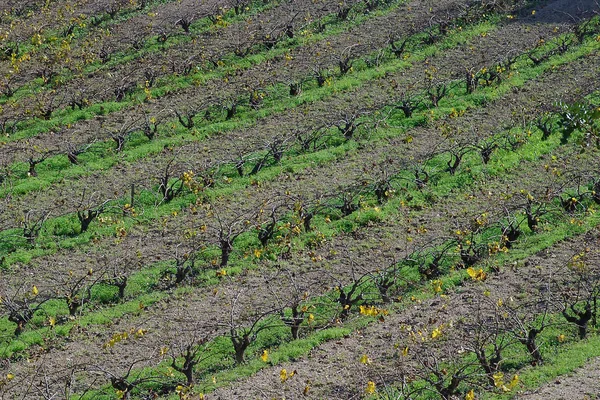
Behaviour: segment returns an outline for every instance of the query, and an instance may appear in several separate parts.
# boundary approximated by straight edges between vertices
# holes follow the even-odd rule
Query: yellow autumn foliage
[[[483,281],[487,278],[487,274],[481,268],[478,270],[473,269],[475,268],[470,267],[466,269],[468,276],[470,276],[472,280],[477,281]]]
[[[365,390],[366,393],[369,394],[374,394],[376,390],[376,386],[374,382],[372,381],[368,381],[367,386]]]

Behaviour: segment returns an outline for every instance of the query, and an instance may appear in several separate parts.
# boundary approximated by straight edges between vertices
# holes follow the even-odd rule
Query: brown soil
[[[600,392],[600,358],[591,358],[586,365],[565,376],[561,376],[535,390],[526,392],[514,397],[518,400],[537,400],[554,399],[558,400],[581,399],[597,399]]]
[[[411,131],[415,141],[408,145],[399,138],[368,146],[333,162],[320,166],[310,167],[304,171],[290,175],[283,173],[280,178],[257,186],[251,186],[226,199],[220,199],[217,207],[228,219],[237,214],[250,213],[264,202],[286,198],[285,193],[290,193],[310,199],[323,195],[335,195],[333,188],[348,186],[369,175],[362,172],[372,164],[381,162],[387,155],[400,152],[405,155],[404,160],[423,154],[431,143],[431,138],[438,136],[437,127],[425,127]],[[449,121],[451,127],[477,126],[479,131],[485,135],[497,132],[496,127],[511,123],[513,113],[519,114],[524,110],[533,110],[540,101],[549,96],[573,96],[581,87],[579,81],[566,79],[576,71],[584,78],[586,69],[593,70],[594,60],[585,59],[545,75],[517,93],[511,93],[486,107],[469,112],[461,117]],[[205,213],[194,215],[183,211],[178,217],[169,216],[164,229],[162,220],[137,229],[129,236],[123,239],[122,248],[137,248],[144,255],[143,262],[151,262],[163,257],[172,243],[178,243],[183,230],[206,222]],[[522,168],[507,174],[505,178],[500,177],[487,181],[483,181],[471,190],[481,199],[480,210],[487,210],[507,193],[525,188],[533,193],[544,194],[547,188],[545,183],[554,182],[554,187],[558,187],[561,181],[551,175],[542,181],[537,177],[526,177],[533,170],[543,172],[542,166],[548,163],[547,159],[531,161],[531,168]],[[60,251],[55,255],[37,260],[34,276],[41,277],[54,274],[55,265],[65,264],[65,258],[82,261],[90,258],[86,249],[74,254],[72,250]],[[93,181],[83,180],[72,184],[72,188],[57,188],[57,198],[71,198],[90,185],[94,185],[97,193],[101,193],[97,182],[111,183],[101,179],[102,175],[95,175]],[[153,169],[157,171],[162,167],[159,160],[149,162],[145,161],[133,168],[118,169],[125,176],[139,174]],[[40,198],[25,196],[23,202],[30,207],[44,202],[54,192],[46,191]],[[120,179],[113,186],[105,186],[106,195],[124,190]],[[507,189],[515,175],[519,177],[520,186]],[[436,204],[432,214],[452,203],[452,199],[441,199],[446,206],[439,208]],[[458,203],[455,210],[447,215],[461,215],[461,207]],[[102,247],[108,248],[115,239],[106,238]],[[588,80],[586,88],[591,91],[597,86]],[[219,142],[215,139],[208,143],[218,146]],[[485,190],[486,196],[481,196],[478,189]],[[65,194],[66,189],[72,192],[71,197]],[[585,166],[580,160],[576,165]],[[142,187],[139,180],[135,180],[136,184]],[[317,108],[314,116],[320,115]],[[338,171],[348,171],[342,175]],[[561,155],[561,149],[555,155]],[[93,247],[100,245],[94,242]],[[148,181],[150,185],[156,182]]]
[[[429,209],[411,212],[405,220],[372,223],[355,233],[332,238],[319,249],[294,253],[292,260],[265,265],[260,272],[250,271],[210,288],[181,293],[169,291],[166,299],[150,307],[141,307],[138,313],[128,314],[105,325],[93,325],[74,329],[68,338],[49,339],[47,352],[41,348],[32,349],[29,360],[14,360],[9,370],[17,377],[6,393],[24,398],[43,398],[39,390],[46,381],[49,389],[61,388],[72,369],[78,371],[73,388],[79,391],[108,382],[111,375],[123,375],[132,363],[137,367],[156,364],[161,347],[178,347],[189,333],[185,328],[193,326],[197,335],[212,337],[227,330],[236,293],[242,293],[244,309],[233,309],[234,320],[240,323],[248,321],[250,312],[267,308],[278,298],[289,294],[290,286],[276,282],[268,293],[256,289],[265,287],[265,279],[281,264],[314,283],[309,295],[315,296],[327,290],[339,280],[347,283],[350,265],[361,271],[377,268],[433,240],[445,237],[454,226],[464,226],[478,210],[498,209],[498,205],[506,204],[505,197],[524,187],[535,192],[543,192],[547,185],[561,181],[544,172],[543,164],[551,162],[548,157],[537,160],[523,160],[519,169],[503,177],[490,178],[457,195],[437,200]],[[302,393],[308,384],[310,398],[351,398],[363,396],[367,380],[374,380],[380,388],[387,384],[398,384],[399,370],[393,344],[403,340],[399,325],[424,326],[433,322],[457,320],[473,311],[469,300],[480,294],[483,286],[479,284],[465,284],[447,297],[428,300],[393,314],[380,324],[374,324],[343,339],[323,344],[301,360],[266,369],[230,388],[219,389],[213,396],[220,398],[270,398],[283,395],[287,398],[304,398]],[[181,230],[207,222],[207,213],[193,214],[184,209],[179,216],[168,217],[163,228],[158,222],[137,227],[116,246],[114,238],[102,239],[76,250],[61,250],[55,255],[37,258],[29,265],[16,267],[3,278],[2,285],[38,285],[41,293],[54,291],[72,268],[77,273],[102,267],[104,256],[125,259],[139,250],[144,263],[172,257],[181,242]],[[314,198],[320,193],[331,193],[334,187],[355,182],[357,175],[392,152],[418,157],[437,135],[436,128],[415,129],[413,145],[408,146],[395,139],[386,142],[366,145],[326,166],[317,167],[258,186],[252,186],[221,202],[217,209],[228,219],[243,211],[255,210],[262,202],[282,196],[287,191]],[[578,98],[599,86],[594,73],[599,57],[595,54],[558,70],[482,109],[474,110],[450,123],[463,128],[475,125],[486,134],[511,121],[512,112],[535,114],[544,99],[550,97]],[[221,138],[213,138],[201,143],[211,158],[220,160],[245,147],[250,137],[255,137],[254,148],[277,135],[277,131],[309,119],[329,118],[333,108],[337,113],[352,103],[383,102],[387,98],[377,94],[378,81],[355,93],[341,94],[330,102],[309,107],[305,116],[294,114],[273,118],[247,130],[226,135],[233,145]],[[503,298],[536,292],[542,282],[565,265],[571,255],[588,243],[598,244],[598,232],[583,238],[575,238],[531,257],[522,268],[505,268],[484,283],[495,296]],[[70,182],[40,195],[14,200],[21,206],[40,206],[50,197],[71,197],[84,187],[93,185],[103,195],[121,191],[137,174],[161,168],[166,156],[160,156],[128,166],[125,160],[115,171],[123,176],[113,183],[83,180],[77,185]],[[481,52],[487,55],[477,62],[487,65],[509,49],[525,50],[540,36],[552,35],[554,25],[532,25],[508,24],[499,31],[477,40],[475,54]],[[471,62],[471,51],[465,47],[428,61],[450,77],[462,70],[461,63]],[[103,347],[115,333],[128,331],[147,330],[139,337],[131,337],[110,348]],[[425,225],[428,230],[409,245],[406,240],[407,230],[416,223]],[[186,165],[198,167],[191,159],[200,148],[190,144],[179,153]],[[423,72],[412,69],[394,77],[403,82],[417,82]],[[577,159],[579,169],[597,160],[598,155],[590,150]],[[572,146],[565,146],[554,152],[560,162],[574,157]],[[297,375],[284,384],[279,381],[280,368],[297,371]],[[539,10],[536,18],[555,24],[551,8]],[[358,361],[362,354],[368,354],[374,363],[366,367]],[[587,86],[580,92],[581,81],[568,79],[574,75],[580,76]],[[462,197],[472,194],[468,211]],[[108,174],[97,173],[93,180],[105,180]],[[40,136],[46,145],[52,145],[52,137]],[[152,185],[151,177],[141,181],[141,186]],[[90,129],[87,134],[86,141],[94,136]],[[553,4],[567,6],[567,2],[558,1]],[[0,371],[8,370],[8,366],[0,365]],[[315,254],[323,258],[314,263]]]
[[[412,68],[367,84],[349,93],[342,93],[324,101],[294,111],[285,115],[277,115],[263,119],[255,126],[221,135],[182,147],[176,153],[182,169],[201,170],[207,165],[235,158],[239,155],[259,150],[284,132],[300,129],[309,129],[337,118],[342,113],[363,109],[365,104],[387,104],[395,94],[382,92],[381,86],[392,80],[396,80],[400,86],[407,84],[418,88],[423,85],[423,73],[420,68]],[[88,177],[66,180],[42,195],[35,193],[21,197],[20,201],[34,209],[37,202],[45,202],[48,196],[65,200],[55,202],[58,207],[52,211],[56,215],[74,211],[73,199],[78,198],[83,189],[93,187],[98,198],[110,198],[115,193],[120,193],[132,183],[144,188],[154,186],[170,155],[159,154],[131,164],[125,161],[116,167],[119,172],[119,179],[101,178],[110,174],[97,172]],[[520,25],[508,25],[484,38],[477,38],[467,49],[467,45],[428,60],[428,65],[436,67],[441,73],[441,80],[462,75],[463,66],[474,52],[485,55],[476,66],[489,65],[496,61],[509,49],[524,51],[536,37],[556,34],[552,26],[544,25],[526,32]],[[499,116],[506,115],[510,112],[518,112],[542,104],[540,96],[525,103],[515,102],[517,94],[511,100],[506,102],[510,109],[488,107]],[[473,121],[469,118],[460,120],[465,122],[461,129],[466,130],[473,126],[480,132],[493,131],[497,120],[492,116],[482,116],[481,121]],[[6,146],[6,156],[13,157],[23,153],[17,151],[22,143],[11,143]],[[575,70],[567,66],[561,82],[569,82]],[[390,149],[385,147],[368,159],[377,160]],[[593,72],[580,74],[582,80],[594,79]],[[525,99],[527,91],[536,92],[526,86],[518,97]],[[40,147],[51,148],[56,144],[44,140]],[[13,208],[18,215],[22,208],[16,199]],[[207,156],[201,159],[194,157],[198,152]],[[391,146],[401,145],[398,140],[393,140]],[[417,137],[422,133],[417,130],[412,136]],[[52,140],[60,141],[60,137],[50,136]],[[143,171],[156,171],[153,176]],[[506,37],[513,38],[511,43],[506,42]],[[427,137],[431,135],[431,131],[425,130]],[[564,94],[556,93],[564,99]],[[104,188],[98,183],[104,183]]]
[[[469,299],[480,297],[484,289],[490,290],[492,300],[514,298],[525,293],[532,295],[552,274],[561,269],[572,256],[589,240],[599,240],[597,233],[561,243],[528,259],[527,267],[514,270],[506,266],[499,274],[489,278],[484,283],[465,284],[445,298],[435,298],[416,304],[391,315],[382,323],[376,323],[345,338],[326,343],[312,350],[310,354],[296,361],[266,368],[253,376],[211,393],[211,397],[222,400],[238,398],[242,395],[250,398],[269,399],[284,396],[291,399],[312,398],[345,399],[362,397],[369,380],[374,381],[381,392],[386,385],[399,385],[399,367],[398,350],[394,344],[404,342],[406,333],[402,333],[400,326],[428,326],[455,321],[475,311],[476,304],[472,304]],[[288,371],[296,371],[297,375],[284,384],[280,382],[279,371],[284,368]],[[364,353],[372,360],[372,365],[365,366],[359,362]],[[559,398],[560,392],[547,389],[548,398]],[[307,385],[311,387],[306,398],[303,393]],[[589,378],[580,377],[590,383],[595,373]],[[583,397],[572,396],[564,398],[572,399]],[[581,393],[587,393],[587,388],[582,388]]]
[[[105,326],[93,326],[77,331],[60,350],[52,350],[51,362],[46,357],[40,358],[40,364],[47,368],[55,363],[60,366],[66,356],[76,364],[83,363],[93,355],[95,362],[93,366],[99,365],[111,371],[122,371],[132,360],[143,359],[144,354],[153,354],[177,332],[173,330],[173,324],[183,321],[192,326],[198,326],[198,335],[214,334],[214,321],[226,322],[221,312],[231,300],[231,294],[243,287],[250,288],[262,287],[265,268],[261,274],[251,273],[215,288],[220,295],[214,296],[209,293],[196,293],[182,297],[175,296],[147,309],[140,316],[128,315],[112,323],[108,332]],[[315,252],[323,257],[323,261],[316,264],[310,260],[310,254],[297,254],[287,265],[298,273],[308,274],[305,278],[313,283],[312,295],[317,295],[333,284],[332,278],[347,280],[349,260],[361,260],[353,262],[358,270],[369,270],[373,266],[383,264],[382,260],[390,260],[410,251],[406,246],[405,234],[407,225],[396,223],[383,223],[361,229],[359,236],[345,235],[334,238]],[[421,216],[430,230],[427,234],[417,238],[413,246],[417,247],[421,244],[448,234],[446,229],[454,223],[464,227],[464,222],[457,222],[455,215],[460,214],[461,202],[452,201],[445,204],[441,203],[428,215]],[[102,347],[115,332],[129,331],[132,327],[148,329],[148,333],[138,340],[120,345],[108,352],[101,351]],[[494,284],[503,285],[510,281],[504,276],[500,279],[485,282],[492,288],[494,293],[502,293],[502,297],[509,297],[512,292],[505,294],[505,289]],[[253,308],[266,306],[269,302],[268,297],[252,299]],[[564,254],[567,258],[579,244],[569,245],[569,250],[552,250],[550,254]],[[515,281],[521,291],[526,290],[528,275],[523,275]],[[402,316],[404,322],[414,320],[411,315],[403,311]],[[454,312],[459,309],[455,304],[456,299],[450,298],[445,304],[452,304]],[[442,209],[447,210],[447,217],[435,216]],[[538,265],[538,259],[532,259],[529,264]],[[486,204],[478,204],[479,210],[486,209]],[[322,269],[332,276],[323,276]],[[564,257],[559,260],[562,266],[565,262]],[[18,364],[12,367],[20,372]],[[47,290],[44,286],[40,285],[40,290]],[[420,306],[416,311],[422,315]],[[81,349],[82,341],[87,345]],[[288,290],[282,285],[281,290]],[[533,278],[539,279],[539,274]],[[71,258],[72,263],[77,261]]]

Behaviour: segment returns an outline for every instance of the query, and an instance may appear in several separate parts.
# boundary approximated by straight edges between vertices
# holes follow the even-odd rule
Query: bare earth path
[[[234,383],[228,387],[221,388],[210,394],[210,399],[230,400],[242,398],[265,399],[281,398],[292,399],[340,399],[361,398],[368,381],[372,380],[381,388],[386,385],[399,385],[399,360],[397,343],[401,343],[403,334],[400,328],[404,324],[416,327],[455,321],[474,312],[475,306],[472,299],[481,298],[481,293],[487,289],[492,299],[518,298],[533,294],[544,287],[544,283],[565,264],[583,243],[598,243],[598,231],[562,242],[529,258],[526,267],[514,269],[503,267],[500,273],[483,282],[465,283],[444,298],[437,297],[417,303],[389,316],[383,323],[375,323],[342,339],[328,342],[312,350],[310,354],[298,360],[263,369],[251,377]],[[600,383],[597,379],[600,360],[596,359],[586,367],[579,370],[571,377],[559,378],[561,389],[556,389],[557,383],[549,383],[534,393],[516,398],[531,399],[584,399],[586,394],[597,394]],[[279,376],[281,369],[296,371],[296,376],[282,384]],[[371,365],[363,365],[359,360],[365,354],[372,360]],[[304,394],[309,385],[308,395]]]
[[[521,395],[515,396],[515,399],[522,400],[546,400],[550,399],[557,400],[586,399],[597,399],[600,394],[600,358],[592,358],[585,366],[578,369],[571,374],[559,377],[535,390]]]

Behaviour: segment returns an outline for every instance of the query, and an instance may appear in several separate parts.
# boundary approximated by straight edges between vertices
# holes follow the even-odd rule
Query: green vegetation
[[[597,300],[600,293],[597,240],[600,198],[600,87],[596,70],[600,33],[597,11],[561,18],[545,2],[474,2],[462,7],[393,0],[297,3],[273,2],[234,0],[218,5],[163,1],[115,1],[95,7],[57,0],[7,8],[0,20],[0,63],[6,70],[1,82],[0,231],[0,396],[35,394],[45,398],[104,399],[239,397],[392,398],[511,398],[581,367],[598,354]],[[331,380],[331,367],[350,372]],[[114,46],[115,41],[133,42],[133,48]],[[139,22],[147,24],[134,33],[129,27]]]

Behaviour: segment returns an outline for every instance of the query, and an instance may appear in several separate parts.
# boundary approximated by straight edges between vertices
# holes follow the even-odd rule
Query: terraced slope
[[[598,296],[600,157],[600,10],[594,1],[427,2],[398,0],[322,1],[145,1],[59,1],[6,4],[0,24],[2,84],[0,162],[0,394],[6,399],[227,398],[337,398],[466,399],[565,395],[548,383],[579,368],[591,372],[597,355],[596,303]]]

